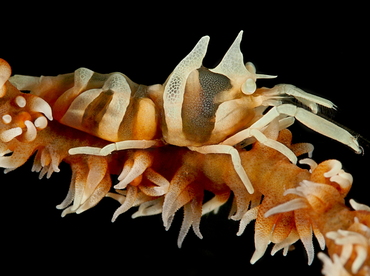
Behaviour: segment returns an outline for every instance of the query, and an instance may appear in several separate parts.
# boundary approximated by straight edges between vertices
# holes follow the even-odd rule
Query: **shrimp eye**
[[[243,83],[242,88],[242,92],[247,95],[253,94],[256,90],[256,85],[255,81],[251,78],[249,78]]]

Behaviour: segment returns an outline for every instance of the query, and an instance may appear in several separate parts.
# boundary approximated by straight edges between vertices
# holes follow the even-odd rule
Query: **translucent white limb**
[[[330,101],[326,99],[306,92],[292,85],[286,84],[279,84],[272,88],[269,92],[273,92],[276,96],[281,95],[288,95],[293,97],[300,101],[302,103],[309,107],[312,111],[312,112],[317,113],[318,109],[317,104],[330,108],[335,108],[336,106]]]
[[[70,155],[83,154],[103,156],[106,156],[115,151],[131,149],[144,149],[159,146],[161,145],[161,142],[157,140],[125,140],[127,141],[122,141],[109,144],[102,148],[96,147],[88,147],[90,146],[72,148],[68,151]]]
[[[249,136],[250,131],[250,127],[246,129],[241,131],[240,131],[226,139],[222,142],[220,144],[228,145],[232,145],[234,146],[249,138],[253,136]],[[278,127],[279,131],[285,129],[294,124],[296,118],[287,116],[282,116],[282,118],[279,118],[278,123]],[[268,126],[266,126],[261,129],[259,129],[260,132],[264,132],[267,127]],[[264,112],[265,108],[262,109],[260,117],[261,116],[262,118],[262,112]]]
[[[284,155],[294,164],[296,164],[297,160],[297,158],[295,154],[287,147],[281,143],[275,140],[269,138],[264,135],[261,131],[256,128],[252,127],[249,127],[249,128],[242,131],[220,143],[222,145],[235,145],[244,140],[248,138],[253,137],[258,141],[263,144],[278,151]],[[261,128],[263,129],[267,126],[266,125]]]
[[[361,153],[362,151],[355,137],[350,134],[349,132],[344,129],[325,119],[306,110],[295,106],[291,104],[284,104],[279,106],[274,107],[269,111],[265,115],[252,125],[251,124],[250,129],[262,129],[270,123],[281,115],[287,115],[295,118],[302,123],[313,130],[323,135],[333,139],[346,145],[350,147],[357,153]]]
[[[206,145],[208,146],[194,147],[188,147],[190,150],[198,152],[204,154],[214,153],[219,154],[229,154],[231,157],[232,162],[235,170],[238,175],[243,183],[250,194],[254,194],[254,189],[241,163],[241,161],[240,156],[238,152],[234,147],[227,145]]]

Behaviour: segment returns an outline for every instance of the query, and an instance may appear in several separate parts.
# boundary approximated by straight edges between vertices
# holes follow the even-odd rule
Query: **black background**
[[[338,106],[338,111],[324,114],[369,140],[369,53],[368,28],[360,6],[317,6],[301,3],[296,6],[252,6],[247,2],[202,7],[201,3],[173,4],[161,6],[157,4],[106,2],[81,6],[77,4],[57,3],[50,6],[7,6],[3,7],[0,55],[11,64],[14,74],[53,75],[70,72],[82,66],[103,73],[118,71],[128,75],[134,82],[146,84],[163,83],[177,64],[193,47],[202,35],[210,35],[211,39],[204,65],[210,68],[216,66],[241,29],[245,31],[241,48],[246,61],[253,61],[259,73],[278,74],[278,79],[262,81],[260,85],[271,86],[280,83],[290,83],[331,100]],[[248,226],[241,238],[236,236],[238,223],[227,220],[228,206],[222,208],[219,214],[202,217],[201,230],[205,239],[200,240],[191,232],[186,238],[181,249],[177,248],[176,241],[181,221],[181,212],[179,212],[172,228],[167,232],[163,228],[160,216],[131,219],[132,211],[120,216],[114,224],[109,221],[118,203],[106,198],[96,207],[83,214],[60,217],[61,211],[55,209],[67,193],[71,174],[67,165],[61,165],[61,172],[40,181],[37,174],[30,171],[32,162],[21,168],[1,177],[2,265],[18,272],[47,272],[90,273],[101,269],[105,275],[123,275],[135,272],[142,274],[156,273],[164,275],[201,275],[213,273],[233,275],[264,275],[274,270],[285,275],[320,275],[321,263],[317,259],[308,267],[303,247],[297,241],[296,250],[283,257],[280,252],[271,258],[269,248],[264,257],[252,266],[249,262],[254,250],[253,225]],[[353,189],[349,197],[370,204],[367,171],[370,161],[370,147],[368,142],[360,137],[360,142],[365,150],[365,155],[357,155],[345,146],[324,137],[296,123],[293,129],[295,141],[312,142],[315,146],[314,159],[319,162],[331,158],[339,159],[346,170],[354,175]]]

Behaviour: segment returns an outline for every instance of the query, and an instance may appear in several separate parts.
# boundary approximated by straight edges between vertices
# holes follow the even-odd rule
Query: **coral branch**
[[[22,93],[6,80],[10,77],[10,66],[0,58],[0,165],[7,172],[20,167],[35,153],[32,170],[38,172],[41,178],[46,175],[49,179],[53,172],[59,172],[59,165],[63,161],[71,165],[72,177],[69,190],[65,200],[56,208],[63,209],[62,216],[72,213],[81,213],[93,207],[105,197],[114,198],[120,205],[114,213],[112,221],[133,207],[138,207],[132,218],[161,214],[165,229],[169,229],[176,213],[182,208],[184,215],[177,242],[180,248],[191,227],[199,238],[203,237],[200,230],[201,216],[216,211],[232,198],[230,218],[240,222],[237,235],[241,235],[249,223],[255,220],[255,251],[249,262],[255,263],[264,255],[270,243],[275,243],[270,254],[274,255],[280,249],[286,255],[291,245],[300,239],[307,253],[308,264],[312,264],[314,254],[313,235],[317,240],[322,250],[326,245],[329,257],[322,252],[318,255],[324,264],[323,274],[328,275],[370,275],[370,207],[350,200],[352,209],[345,205],[345,199],[352,185],[353,177],[342,169],[342,164],[336,160],[328,160],[318,164],[310,158],[302,159],[298,163],[309,165],[309,170],[301,168],[294,163],[303,153],[311,157],[314,146],[304,143],[292,144],[292,133],[286,129],[285,116],[299,111],[301,120],[307,112],[292,106],[280,113],[275,112],[269,120],[257,120],[255,124],[261,124],[260,129],[245,129],[245,143],[250,145],[248,150],[227,144],[181,147],[167,144],[156,138],[159,133],[156,124],[149,138],[119,141],[114,144],[102,139],[52,120],[53,116],[49,103],[55,103],[57,96],[45,96],[47,101],[35,95]],[[38,79],[20,77],[12,80],[21,87],[38,87]],[[109,89],[118,89],[114,76],[125,81],[125,89],[136,86],[120,74],[109,77]],[[64,88],[72,89],[65,96],[72,102],[78,87],[88,85],[84,83],[69,84]],[[90,79],[94,73],[86,69],[80,69],[78,81]],[[312,105],[301,91],[297,98],[317,111],[316,103]],[[200,50],[196,48],[194,54],[202,54],[209,39],[203,39]],[[62,86],[61,79],[71,79],[70,75],[55,77],[57,87]],[[117,175],[118,183],[112,187],[111,175]],[[170,117],[166,117],[168,126],[177,124]],[[343,141],[353,137],[343,130],[344,136]],[[169,81],[175,86],[177,80],[174,74]],[[206,194],[210,193],[214,196],[208,200]],[[94,81],[102,80],[99,74]],[[180,108],[175,114],[181,117]],[[215,71],[229,68],[222,66]],[[352,147],[358,146],[354,139]],[[155,105],[148,104],[153,110]],[[321,126],[313,125],[320,130]],[[90,120],[93,114],[89,112]],[[173,99],[169,98],[167,104]]]

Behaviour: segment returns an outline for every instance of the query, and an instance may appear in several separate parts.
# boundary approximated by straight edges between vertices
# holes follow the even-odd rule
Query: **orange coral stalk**
[[[233,196],[233,203],[230,214],[231,219],[240,221],[238,235],[242,234],[249,223],[255,219],[255,251],[251,259],[252,264],[263,256],[269,244],[273,242],[272,255],[283,248],[284,256],[292,244],[301,239],[307,253],[309,265],[313,261],[314,253],[312,238],[314,233],[322,249],[327,245],[330,258],[322,253],[318,256],[324,263],[324,274],[329,275],[368,275],[370,267],[370,207],[351,201],[352,209],[346,207],[344,199],[352,185],[352,176],[342,170],[340,161],[330,160],[317,164],[311,159],[302,159],[300,163],[310,165],[310,170],[300,168],[291,162],[297,156],[313,152],[312,144],[291,144],[292,136],[289,130],[283,129],[280,115],[273,119],[257,133],[247,138],[255,137],[259,142],[251,141],[251,150],[239,149],[229,145],[209,145],[208,149],[214,146],[220,151],[207,152],[207,147],[190,150],[186,148],[168,145],[153,140],[157,148],[147,148],[153,145],[118,151],[113,150],[108,154],[81,154],[71,155],[71,149],[85,147],[103,149],[110,142],[52,120],[52,112],[47,101],[35,95],[22,93],[6,80],[10,77],[10,67],[0,59],[0,116],[0,146],[2,153],[0,164],[7,172],[21,166],[36,152],[33,171],[40,172],[40,177],[59,171],[59,165],[63,160],[71,165],[72,179],[66,199],[57,207],[64,210],[62,215],[83,212],[93,207],[105,196],[116,199],[121,205],[113,215],[113,220],[132,207],[139,207],[133,217],[161,214],[165,229],[169,228],[177,211],[183,208],[184,218],[178,239],[179,248],[191,227],[201,239],[200,224],[202,215],[217,210]],[[114,186],[115,192],[111,191],[111,174],[118,175],[119,183]],[[210,192],[215,196],[205,203],[205,191]],[[158,128],[154,127],[148,140],[157,135]],[[54,99],[48,99],[50,104]]]

